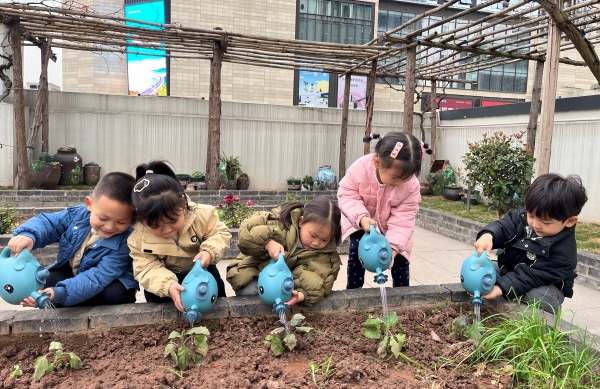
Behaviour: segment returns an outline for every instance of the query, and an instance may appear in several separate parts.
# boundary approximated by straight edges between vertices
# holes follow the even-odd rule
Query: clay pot
[[[461,200],[461,198],[463,190],[462,188],[452,188],[446,187],[443,192],[442,194],[444,198],[448,200],[455,201]]]
[[[100,178],[100,173],[101,167],[99,166],[84,166],[83,176],[85,185],[95,185],[99,182]]]
[[[237,185],[236,185],[238,190],[248,190],[250,184],[250,180],[248,176],[239,176],[237,180]]]
[[[61,175],[59,185],[70,186],[79,185],[82,180],[83,165],[81,156],[77,152],[76,148],[71,146],[67,147],[62,147],[57,149],[57,153],[53,156],[55,161],[60,163],[62,167],[61,170]]]
[[[30,187],[40,189],[55,189],[59,182],[61,177],[61,164],[57,163],[48,163],[35,170],[30,170]]]

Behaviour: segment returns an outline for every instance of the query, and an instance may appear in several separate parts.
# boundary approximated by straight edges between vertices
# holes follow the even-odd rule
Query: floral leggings
[[[360,261],[358,254],[358,244],[365,231],[359,230],[350,235],[350,239],[349,254],[347,270],[347,284],[346,289],[362,288],[364,283],[365,269]],[[394,259],[394,263],[392,267],[391,272],[393,283],[393,287],[398,287],[409,286],[409,278],[410,274],[408,261],[404,256],[397,254]]]

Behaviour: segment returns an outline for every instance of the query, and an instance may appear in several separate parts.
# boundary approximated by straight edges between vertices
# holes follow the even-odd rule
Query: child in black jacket
[[[498,271],[496,284],[490,293],[481,297],[488,300],[501,296],[511,299],[520,298],[522,302],[539,301],[545,311],[553,313],[560,307],[565,297],[572,298],[574,280],[577,276],[575,270],[577,263],[577,252],[575,234],[575,228],[579,213],[587,200],[586,191],[578,175],[563,177],[557,174],[549,173],[540,176],[533,182],[526,196],[526,209],[509,211],[503,219],[490,223],[479,232],[475,246],[476,250],[479,255],[485,250],[489,256],[492,249],[498,249]]]

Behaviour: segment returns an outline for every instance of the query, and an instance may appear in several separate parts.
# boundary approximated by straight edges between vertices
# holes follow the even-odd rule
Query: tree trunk
[[[371,71],[369,75],[367,84],[366,109],[366,119],[365,136],[371,135],[372,131],[372,122],[374,106],[374,96],[376,80],[377,60],[373,60],[372,63]],[[364,143],[363,154],[366,155],[370,153],[370,143]]]
[[[219,188],[219,166],[220,144],[220,129],[221,107],[221,78],[222,62],[224,50],[220,41],[215,41],[213,45],[213,58],[211,59],[210,72],[209,112],[207,159],[206,174],[207,188],[210,190],[215,190]]]
[[[526,150],[527,154],[534,156],[537,128],[537,123],[539,115],[542,81],[544,65],[541,61],[536,61],[535,75],[530,106],[530,110],[529,121],[527,129]]]
[[[29,189],[29,172],[28,165],[24,108],[23,76],[22,69],[22,50],[20,29],[20,23],[18,19],[15,22],[10,24],[9,29],[10,40],[13,53],[13,67],[14,113],[14,118],[16,133],[17,161],[17,176],[15,177],[14,188],[16,190]]]
[[[403,131],[412,135],[413,129],[414,95],[415,93],[415,80],[416,58],[416,47],[410,47],[406,52],[407,56],[406,63],[405,82],[404,110]]]
[[[342,120],[340,140],[340,150],[338,175],[340,180],[344,177],[346,170],[346,165],[345,167],[346,159],[347,135],[349,108],[350,85],[351,79],[351,73],[345,75],[343,105]]]

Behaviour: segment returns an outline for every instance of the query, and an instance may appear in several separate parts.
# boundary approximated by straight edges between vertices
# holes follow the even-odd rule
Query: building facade
[[[276,38],[354,44],[365,44],[382,32],[388,31],[437,6],[439,0],[362,0],[233,0],[225,2],[210,0],[93,0],[87,3],[87,9],[100,13],[137,18],[138,14],[127,11],[147,7],[164,7],[164,21],[194,28],[211,29],[217,27],[237,33]],[[228,63],[224,63],[222,70],[222,96],[223,101],[284,105],[296,105],[326,107],[339,107],[344,85],[335,74],[288,70]],[[456,83],[437,87],[446,94],[446,101],[441,102],[442,109],[451,109],[500,104],[507,102],[530,101],[535,64],[524,61],[471,73],[462,74],[458,78],[477,81],[477,85]],[[131,67],[132,57],[120,54],[63,50],[63,91],[125,95],[140,94],[138,88],[131,88],[132,79],[138,72]],[[171,96],[208,99],[210,64],[208,60],[171,58],[166,61],[165,93]],[[597,83],[588,68],[560,64],[557,97],[568,97],[598,94],[591,86]],[[401,79],[378,80],[375,93],[375,108],[379,110],[401,110],[404,98]],[[363,108],[366,79],[361,77],[352,78],[351,108]],[[401,34],[434,22],[438,16],[421,19],[418,25],[407,27]],[[442,31],[448,31],[473,20],[459,19],[451,25],[441,25]],[[430,89],[426,82],[418,82],[417,88],[425,97]],[[469,6],[458,3],[449,12],[459,12]],[[582,58],[573,50],[565,55],[578,61]]]

